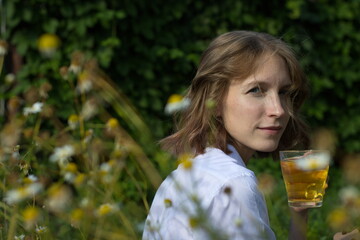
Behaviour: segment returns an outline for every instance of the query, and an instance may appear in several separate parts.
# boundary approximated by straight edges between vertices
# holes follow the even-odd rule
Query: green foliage
[[[254,1],[242,2],[231,0],[224,1],[220,4],[215,1],[204,2],[192,1],[184,1],[173,3],[134,1],[68,2],[35,0],[25,2],[15,0],[6,2],[5,7],[7,16],[5,38],[14,45],[26,63],[18,77],[23,84],[39,81],[34,75],[40,67],[35,50],[37,37],[45,32],[57,34],[62,41],[60,56],[64,59],[75,50],[87,51],[91,55],[95,55],[101,64],[116,81],[126,95],[130,97],[147,121],[157,139],[164,137],[171,131],[172,121],[163,111],[166,100],[172,93],[183,93],[193,77],[201,53],[210,41],[218,34],[237,29],[242,29],[268,32],[282,38],[291,44],[297,52],[309,78],[312,91],[310,98],[303,111],[307,120],[314,129],[321,126],[334,129],[338,135],[340,147],[346,151],[355,152],[360,150],[357,135],[360,129],[358,93],[359,77],[357,59],[360,49],[358,43],[360,36],[357,30],[359,23],[359,1],[335,1],[330,4],[326,1],[289,0],[285,1]]]
[[[140,160],[149,155],[162,177],[166,176],[175,165],[170,156],[158,150],[155,142],[171,132],[173,126],[172,119],[163,111],[167,98],[174,93],[180,94],[185,91],[194,75],[202,52],[213,38],[224,32],[240,29],[267,32],[282,38],[295,49],[309,79],[311,94],[303,109],[303,114],[313,129],[324,127],[334,130],[338,137],[339,161],[346,153],[359,152],[360,112],[358,57],[360,53],[360,42],[359,24],[360,2],[356,0],[345,1],[337,0],[330,2],[326,0],[240,1],[235,0],[217,1],[140,1],[124,0],[120,1],[28,0],[1,1],[1,38],[7,41],[10,45],[0,80],[0,102],[4,106],[17,95],[20,99],[21,108],[31,106],[31,93],[39,90],[45,82],[54,86],[45,102],[54,110],[53,117],[41,122],[41,126],[57,135],[66,126],[69,115],[79,113],[84,102],[74,91],[78,77],[72,76],[65,82],[58,69],[73,64],[71,56],[75,51],[82,51],[87,59],[96,58],[100,67],[116,83],[108,85],[98,94],[108,105],[102,113],[117,116],[121,125],[136,141],[144,152],[133,149],[136,155],[130,159],[133,165],[119,176],[121,183],[117,188],[123,191],[112,197],[126,201],[123,214],[139,219],[145,215],[146,200],[142,198],[146,195],[149,201],[155,192],[145,175],[146,163]],[[288,217],[280,218],[286,208],[285,188],[280,184],[268,201],[270,208],[270,216],[280,240],[287,235],[284,225],[288,223]],[[34,169],[50,175],[57,172],[57,168],[41,164],[36,160],[47,158],[57,142],[49,142],[47,152],[42,154],[34,153],[34,145],[30,144],[24,159],[26,163],[35,164]],[[315,220],[309,231],[309,239],[327,239],[325,217],[333,208],[323,207],[321,212],[313,211],[311,218]],[[56,34],[61,41],[58,49],[51,58],[39,54],[38,39],[44,33]],[[279,182],[281,178],[278,163],[269,160],[266,164],[262,161],[255,164],[254,168],[261,172],[272,173]],[[346,184],[340,181],[335,186],[330,185],[324,206],[339,204],[337,191]],[[58,231],[59,236],[74,236],[71,228],[62,225],[63,220],[59,220],[50,232]],[[31,115],[24,127],[36,126],[39,119]],[[15,83],[8,83],[4,80],[7,73],[16,73]],[[104,119],[99,119],[85,127],[104,126]],[[0,118],[1,128],[5,127],[9,116],[2,114]],[[342,179],[336,168],[331,174]],[[101,135],[99,128],[94,128],[95,133]],[[129,177],[136,180],[129,182]],[[81,238],[80,231],[76,238]]]

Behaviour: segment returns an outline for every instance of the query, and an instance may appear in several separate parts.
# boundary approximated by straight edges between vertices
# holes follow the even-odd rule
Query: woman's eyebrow
[[[259,86],[265,86],[265,87],[269,85],[270,85],[267,81],[257,80],[254,80],[250,81],[244,84],[244,87],[248,87]]]
[[[289,83],[282,85],[281,88],[291,88],[292,84],[293,83]]]
[[[252,80],[248,82],[243,85],[244,88],[248,88],[256,86],[265,87],[263,88],[270,87],[272,84],[268,81],[263,80],[255,79],[257,80]],[[291,82],[285,81],[287,82],[282,85],[279,85],[279,89],[284,89],[291,88],[292,84]]]

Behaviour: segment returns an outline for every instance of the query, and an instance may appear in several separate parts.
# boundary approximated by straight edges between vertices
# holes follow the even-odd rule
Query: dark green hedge
[[[22,57],[23,67],[17,75],[23,89],[2,92],[4,99],[44,80],[41,74],[54,72],[54,77],[58,74],[57,67],[68,60],[71,53],[75,50],[81,50],[97,58],[103,68],[118,84],[141,112],[150,126],[156,138],[160,139],[171,131],[172,119],[162,112],[169,94],[181,93],[185,90],[194,74],[200,55],[211,39],[224,32],[239,29],[262,31],[281,37],[295,48],[309,77],[312,90],[311,97],[304,108],[304,116],[313,128],[324,127],[334,129],[339,138],[339,146],[342,151],[351,152],[360,151],[360,141],[358,137],[360,130],[360,73],[359,69],[360,43],[360,1],[356,0],[343,1],[311,0],[264,1],[260,0],[242,1],[235,0],[213,1],[154,1],[114,0],[92,1],[60,0],[9,0],[3,1],[1,25],[6,27],[2,37],[14,46]],[[45,66],[36,48],[36,39],[44,32],[56,33],[63,40],[57,60],[49,60]],[[5,72],[11,72],[11,58],[7,57]],[[66,94],[57,94],[57,98],[66,98]],[[66,87],[58,86],[61,91],[66,91]],[[55,83],[61,85],[59,81]]]

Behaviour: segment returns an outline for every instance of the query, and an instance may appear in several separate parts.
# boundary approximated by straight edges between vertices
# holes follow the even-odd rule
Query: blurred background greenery
[[[122,133],[130,143],[133,156],[127,163],[129,167],[127,174],[121,175],[123,168],[118,171],[120,184],[115,186],[123,192],[123,196],[113,195],[112,200],[120,198],[125,210],[122,220],[129,219],[132,230],[115,238],[138,238],[141,233],[141,224],[158,184],[175,166],[173,159],[158,148],[156,142],[172,131],[173,121],[164,111],[167,100],[171,94],[183,94],[195,73],[201,53],[212,39],[222,33],[233,30],[246,30],[263,31],[282,38],[295,49],[309,79],[312,94],[303,109],[303,115],[314,131],[325,129],[337,138],[333,167],[331,171],[328,194],[323,208],[313,211],[308,239],[331,239],[333,232],[329,231],[328,215],[338,206],[343,204],[339,194],[340,189],[349,185],[359,188],[358,172],[353,171],[346,175],[349,167],[353,170],[359,160],[360,144],[360,74],[359,67],[360,45],[360,1],[356,0],[293,0],[271,1],[252,0],[196,1],[191,0],[175,1],[112,0],[94,1],[58,0],[0,0],[0,37],[3,41],[1,46],[7,49],[0,78],[0,122],[3,135],[15,126],[9,127],[10,113],[17,114],[18,110],[10,111],[16,102],[16,109],[30,106],[38,101],[46,103],[47,114],[41,124],[41,128],[49,131],[54,140],[43,154],[34,154],[33,160],[23,157],[37,175],[42,175],[48,165],[39,168],[39,159],[48,158],[52,151],[62,143],[58,138],[59,132],[66,128],[71,115],[78,115],[87,101],[93,99],[87,91],[86,84],[79,88],[80,82],[84,80],[84,68],[93,77],[92,81],[96,88],[97,103],[101,102],[101,114],[89,124],[84,118],[84,128],[72,138],[81,141],[86,137],[86,130],[94,130],[101,142],[102,132],[95,127],[106,128],[110,117],[117,119]],[[286,209],[286,199],[278,163],[271,160],[252,165],[255,172],[278,172],[274,180],[279,183],[269,199],[270,216],[279,239],[285,239],[287,228],[286,218],[278,218]],[[26,138],[26,132],[21,132],[25,142],[18,140],[21,156],[28,154],[37,143]],[[10,218],[1,223],[2,238],[19,234],[21,227],[9,233],[6,229],[11,219],[4,204],[2,214]],[[29,117],[20,127],[24,129],[31,127],[40,133],[38,119]],[[44,189],[51,188],[50,182],[56,182],[62,177],[60,165],[57,173],[44,183]],[[62,218],[48,233],[49,238],[56,236]],[[3,168],[1,178],[6,179],[13,168]],[[103,235],[98,233],[86,235],[95,238],[110,239],[109,235]],[[6,180],[2,186],[2,197],[11,188]],[[67,228],[62,226],[65,237],[72,236],[72,227]],[[112,159],[109,152],[97,165]],[[94,166],[80,171],[84,172],[94,170]],[[356,223],[347,224],[351,226],[359,225],[358,218]],[[83,149],[76,154],[86,154]],[[119,142],[110,140],[114,146]],[[1,166],[8,165],[4,159]],[[29,174],[19,173],[23,178]],[[38,140],[44,137],[39,134]]]

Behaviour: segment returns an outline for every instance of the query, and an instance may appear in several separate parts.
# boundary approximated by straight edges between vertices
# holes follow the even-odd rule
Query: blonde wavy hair
[[[290,149],[302,147],[306,148],[309,143],[308,130],[307,126],[301,118],[299,112],[302,105],[308,94],[307,81],[306,77],[292,49],[283,41],[268,34],[249,31],[233,31],[221,35],[213,40],[203,54],[196,74],[189,88],[186,96],[190,101],[189,107],[178,116],[175,133],[165,138],[160,142],[164,149],[169,151],[177,156],[183,153],[190,152],[196,155],[204,153],[206,147],[216,147],[227,153],[229,152],[227,145],[232,144],[236,145],[235,141],[226,130],[221,117],[218,113],[220,112],[231,81],[233,80],[240,81],[254,74],[261,65],[261,60],[266,56],[275,54],[283,59],[288,69],[292,84],[290,92],[290,120],[281,138],[277,149],[273,153],[283,149]]]

